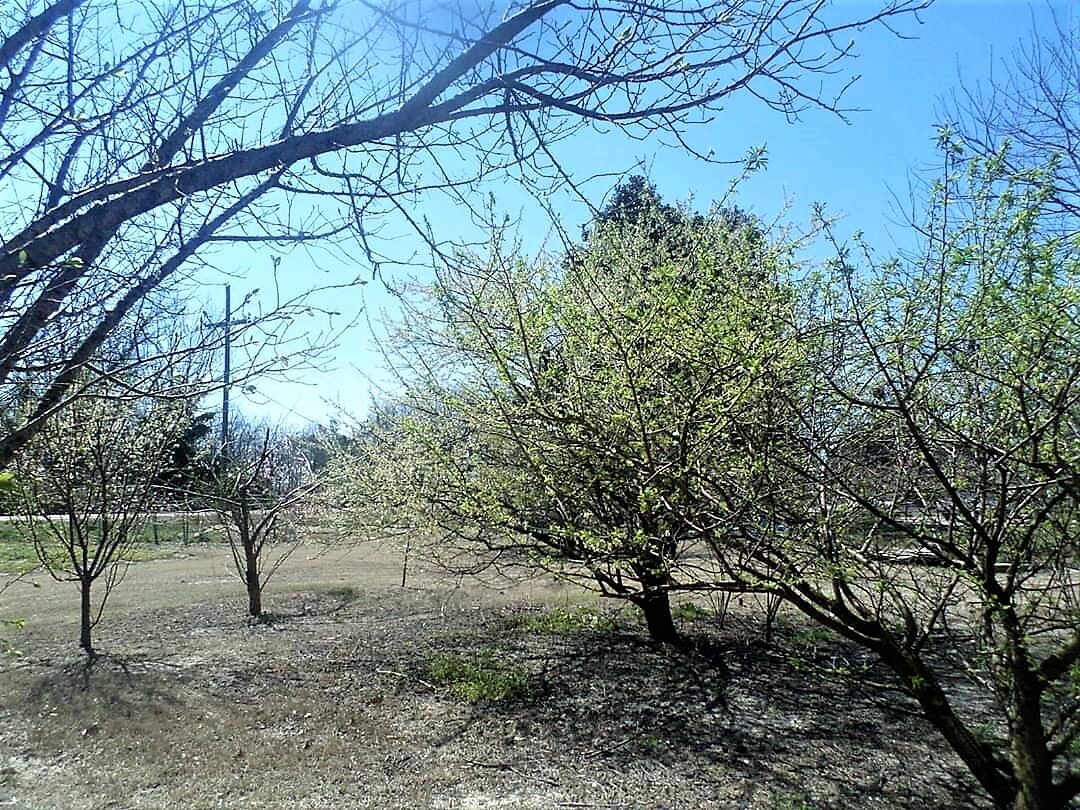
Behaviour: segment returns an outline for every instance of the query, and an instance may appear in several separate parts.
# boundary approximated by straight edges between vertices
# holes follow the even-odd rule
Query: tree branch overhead
[[[567,177],[556,145],[583,126],[614,126],[638,137],[665,130],[681,138],[725,97],[745,89],[791,117],[810,104],[839,112],[843,81],[829,94],[814,75],[830,73],[850,50],[836,38],[851,28],[917,15],[930,0],[884,0],[872,10],[828,9],[822,0],[658,4],[548,0],[512,8],[503,18],[412,1],[395,5],[297,2],[290,7],[205,0],[166,11],[150,0],[121,8],[108,0],[64,0],[6,22],[0,62],[6,73],[0,103],[0,196],[0,365],[6,382],[42,364],[33,357],[54,329],[84,337],[80,357],[95,347],[106,315],[133,291],[165,287],[210,260],[214,238],[178,263],[185,237],[212,222],[221,239],[287,244],[320,230],[341,245],[358,241],[372,260],[371,223],[401,215],[403,203],[440,190],[459,205],[488,181],[505,177],[546,195],[554,179]],[[315,195],[323,228],[300,228],[293,221]],[[0,462],[7,463],[25,432],[0,439]],[[71,377],[74,369],[57,357],[54,378]],[[280,181],[263,187],[268,172]]]

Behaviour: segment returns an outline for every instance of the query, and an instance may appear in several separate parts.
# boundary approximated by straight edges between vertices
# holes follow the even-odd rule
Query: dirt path
[[[827,674],[838,660],[857,668],[852,652],[786,623],[777,646],[761,645],[756,616],[735,614],[720,634],[706,617],[684,625],[696,644],[679,650],[649,644],[631,614],[591,627],[546,627],[541,609],[591,604],[591,598],[542,581],[485,589],[412,564],[408,588],[400,588],[400,555],[371,545],[326,550],[303,549],[286,564],[265,597],[276,621],[251,627],[243,617],[244,600],[222,549],[202,548],[186,556],[136,564],[114,595],[96,637],[104,656],[89,670],[75,648],[76,619],[71,587],[48,582],[7,591],[0,608],[29,620],[17,642],[25,655],[0,663],[0,806],[32,810],[199,808],[455,808],[583,808],[804,810],[808,808],[949,808],[965,805],[971,792],[956,763],[923,724],[862,692],[857,682]],[[520,678],[520,688],[506,702],[469,704],[433,676],[433,661],[486,663]]]

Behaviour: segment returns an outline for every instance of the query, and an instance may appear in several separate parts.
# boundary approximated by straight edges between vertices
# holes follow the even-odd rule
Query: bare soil
[[[619,629],[543,632],[523,626],[519,617],[570,604],[596,604],[593,597],[548,581],[483,585],[413,568],[406,588],[400,587],[400,557],[390,549],[361,545],[327,551],[304,547],[279,571],[264,597],[273,621],[249,625],[241,586],[229,575],[227,551],[219,547],[189,547],[175,557],[136,564],[112,597],[96,635],[101,656],[90,667],[78,650],[75,590],[37,575],[0,596],[0,615],[25,617],[28,626],[13,639],[23,655],[0,660],[0,806],[35,810],[109,808],[527,808],[539,810],[558,808],[947,808],[982,805],[959,762],[899,695],[874,686],[889,681],[866,657],[782,612],[774,640],[763,643],[760,609],[750,602],[732,608],[721,630],[712,616],[682,621],[689,643],[680,649],[651,644],[631,613],[622,613]],[[427,674],[433,655],[481,653],[526,673],[526,689],[509,701],[477,705],[463,702]]]

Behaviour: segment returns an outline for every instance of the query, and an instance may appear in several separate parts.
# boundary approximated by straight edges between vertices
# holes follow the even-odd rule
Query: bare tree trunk
[[[248,609],[250,616],[256,618],[262,618],[261,595],[261,586],[255,560],[249,555],[245,576],[249,604]]]
[[[91,595],[92,579],[85,576],[80,581],[81,602],[80,611],[80,647],[90,655],[94,655],[91,636],[92,625],[91,616]]]
[[[1048,749],[1042,702],[1043,687],[1035,670],[1022,621],[1017,614],[1013,596],[997,587],[996,579],[986,573],[987,592],[995,608],[986,610],[987,627],[1003,640],[997,659],[1003,671],[992,673],[1008,692],[1003,701],[1008,719],[1010,747],[1009,756],[1016,788],[1016,796],[1012,803],[1013,810],[1058,810],[1067,806],[1069,801],[1061,796],[1054,783],[1053,770],[1053,757]]]
[[[244,580],[248,596],[248,612],[252,618],[262,618],[261,593],[261,586],[258,555],[255,548],[254,538],[250,537],[245,528],[241,530],[245,557],[245,563]]]
[[[669,594],[666,587],[669,583],[665,576],[656,571],[660,570],[642,565],[635,572],[641,584],[641,594],[631,600],[643,610],[650,638],[655,641],[663,643],[676,643],[679,637],[671,613]]]
[[[1015,810],[1056,810],[1065,806],[1058,796],[1054,786],[1052,759],[1048,751],[1041,713],[1040,697],[1034,675],[1025,661],[1013,660],[1011,666],[1013,680],[1012,691],[1012,740],[1010,760],[1013,766],[1018,789],[1018,793],[1014,806]]]
[[[665,643],[676,643],[679,638],[671,613],[669,595],[665,589],[657,591],[646,591],[639,600],[639,604],[644,613],[650,638],[655,641]]]
[[[655,641],[663,643],[676,643],[679,638],[671,612],[669,595],[667,587],[670,583],[662,563],[658,560],[651,563],[634,566],[634,571],[641,585],[641,594],[631,600],[643,610],[650,638]]]
[[[1020,785],[1016,798],[1010,810],[1061,810],[1065,806],[1059,802],[1053,801],[1046,795],[1048,791],[1043,789],[1044,786],[1033,779],[1028,765],[1023,757],[1018,757],[1014,754],[1012,758],[1013,765],[1017,765]]]

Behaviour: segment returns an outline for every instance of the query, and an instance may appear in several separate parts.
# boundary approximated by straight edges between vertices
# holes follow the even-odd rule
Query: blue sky
[[[768,168],[741,185],[735,202],[771,222],[782,210],[793,224],[808,224],[811,205],[820,201],[843,218],[841,231],[863,230],[881,253],[911,243],[895,201],[910,205],[909,183],[914,173],[933,173],[937,160],[934,147],[935,125],[944,120],[945,100],[961,81],[970,86],[998,72],[1035,26],[1048,32],[1052,11],[1064,25],[1080,26],[1080,13],[1069,0],[1030,4],[1021,0],[940,0],[923,14],[922,26],[910,21],[901,27],[911,39],[899,39],[880,27],[856,34],[856,58],[843,67],[861,77],[845,96],[844,105],[863,109],[850,115],[847,123],[824,111],[810,110],[795,124],[750,97],[733,97],[713,122],[690,133],[692,143],[723,158],[737,159],[753,146],[764,144],[768,149]],[[298,372],[293,380],[257,380],[253,397],[235,391],[234,400],[243,412],[297,425],[325,420],[335,409],[325,401],[338,402],[355,416],[361,416],[371,400],[371,378],[379,379],[378,360],[367,329],[362,325],[342,337],[322,372]],[[702,208],[725,191],[733,174],[730,168],[707,165],[660,143],[586,133],[562,144],[560,155],[567,169],[578,176],[631,169],[639,160],[666,200],[679,201],[692,197]],[[510,216],[520,217],[523,238],[537,246],[551,227],[535,201],[506,184],[498,188],[497,205]],[[392,300],[378,284],[368,284],[362,295],[337,293],[324,300],[347,316],[364,305],[372,316],[392,308]],[[330,281],[371,272],[363,262],[315,254],[319,279]],[[281,275],[298,288],[313,277],[312,257],[299,253],[283,257]],[[568,197],[555,202],[564,223],[574,230],[589,218],[584,206]],[[460,229],[461,212],[435,206],[429,213],[435,229]],[[258,272],[234,282],[234,301],[257,283]],[[592,183],[587,190],[599,200],[615,181],[611,179]],[[394,246],[403,256],[418,248],[405,237]],[[864,4],[862,0],[841,0],[833,13]],[[314,322],[302,328],[318,329],[321,324]]]

